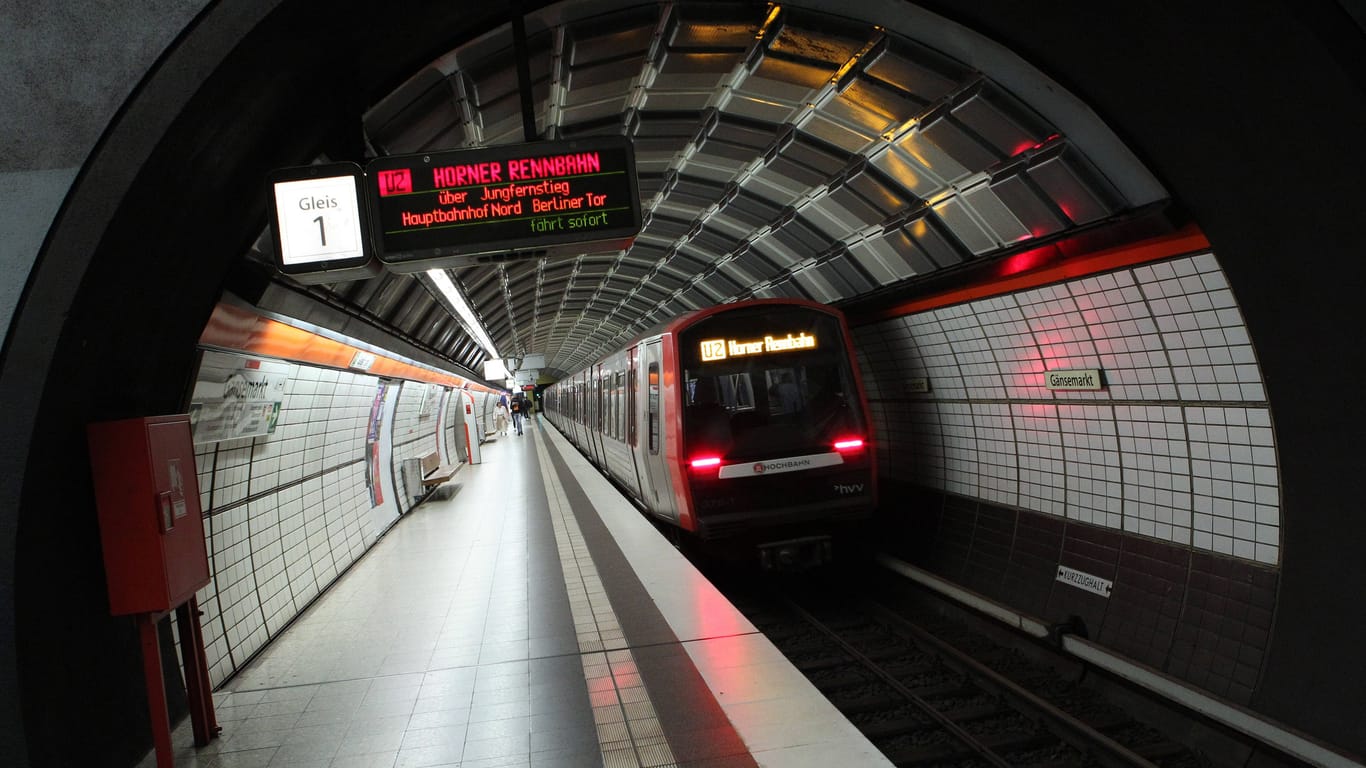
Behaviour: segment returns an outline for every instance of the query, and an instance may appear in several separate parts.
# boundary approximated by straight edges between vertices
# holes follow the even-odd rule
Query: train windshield
[[[829,451],[836,440],[867,435],[839,320],[827,314],[798,307],[755,307],[706,319],[678,335],[684,378],[684,426],[690,454],[713,453],[732,461]]]

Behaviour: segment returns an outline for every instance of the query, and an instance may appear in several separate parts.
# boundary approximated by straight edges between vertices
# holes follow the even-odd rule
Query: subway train
[[[681,544],[699,548],[705,555],[748,556],[756,552],[764,568],[785,569],[820,565],[833,559],[835,534],[848,533],[871,514],[877,502],[876,456],[866,401],[844,316],[836,309],[803,299],[765,299],[738,302],[686,313],[647,332],[624,347],[547,388],[542,399],[546,416],[574,445]]]

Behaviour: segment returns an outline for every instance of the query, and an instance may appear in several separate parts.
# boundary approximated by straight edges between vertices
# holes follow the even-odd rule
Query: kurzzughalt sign
[[[1045,385],[1047,389],[1055,391],[1062,390],[1099,390],[1103,388],[1104,382],[1102,371],[1098,369],[1075,369],[1071,370],[1054,370],[1045,372]]]
[[[1097,576],[1060,565],[1058,569],[1056,580],[1107,598],[1110,596],[1113,585],[1111,581],[1101,578]]]

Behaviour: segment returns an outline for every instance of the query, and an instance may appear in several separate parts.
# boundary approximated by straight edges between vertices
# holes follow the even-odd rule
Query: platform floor
[[[214,698],[223,736],[204,749],[193,750],[188,720],[176,732],[177,766],[207,768],[299,767],[368,768],[564,766],[735,768],[743,766],[877,766],[890,764],[683,558],[543,419],[526,430],[485,444],[482,464],[462,467],[447,498],[429,500],[399,521],[365,556]]]

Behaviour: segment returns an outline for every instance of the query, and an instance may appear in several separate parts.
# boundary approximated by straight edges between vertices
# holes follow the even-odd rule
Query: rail
[[[1363,763],[1287,727],[1206,693],[1149,667],[1118,656],[1090,641],[1071,635],[1062,635],[1059,645],[1064,652],[1200,714],[1212,720],[1293,757],[1323,768],[1366,768]],[[1037,618],[1023,614],[891,556],[883,554],[876,558],[880,565],[946,597],[1037,638],[1049,636],[1049,627]]]

